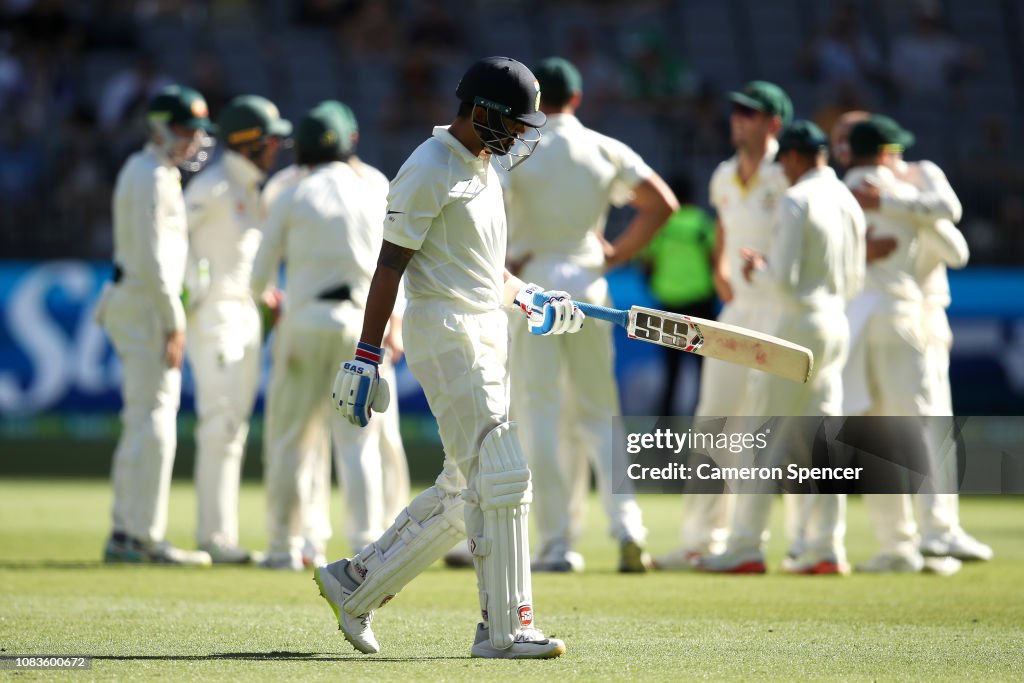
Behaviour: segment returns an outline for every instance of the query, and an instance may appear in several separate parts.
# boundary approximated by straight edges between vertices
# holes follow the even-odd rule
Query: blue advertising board
[[[0,415],[15,419],[50,414],[116,411],[119,407],[120,365],[107,339],[93,319],[93,307],[111,271],[109,264],[74,261],[0,261]],[[1024,269],[969,269],[951,274],[953,300],[950,315],[955,337],[951,371],[957,413],[979,415],[1024,415],[1024,283]],[[625,414],[652,414],[660,380],[661,348],[628,339],[616,330],[617,367]],[[638,271],[626,267],[610,274],[613,296],[618,306],[653,304]],[[425,415],[427,408],[417,384],[403,364],[399,369],[398,393],[404,413]],[[192,385],[187,368],[182,397],[183,411],[192,409]]]

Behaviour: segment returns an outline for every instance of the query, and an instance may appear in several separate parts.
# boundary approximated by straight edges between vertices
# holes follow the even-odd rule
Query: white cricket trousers
[[[453,311],[454,302],[446,299],[411,299],[405,313],[403,328],[407,364],[421,386],[436,420],[445,456],[442,470],[432,486],[413,499],[399,516],[402,520],[407,516],[423,528],[429,527],[429,516],[439,509],[436,501],[461,497],[465,488],[478,494],[479,450],[484,437],[508,419],[508,334],[506,314],[502,309],[481,313]],[[484,517],[479,505],[465,502],[464,516],[467,535],[472,538],[484,537]],[[373,545],[386,558],[396,542],[405,542],[400,533],[389,531]],[[526,535],[509,540],[514,544],[521,542],[523,547],[509,548],[508,557],[529,557],[529,543]],[[477,578],[482,610],[486,610],[486,587],[478,562]],[[437,556],[417,559],[430,563],[449,550],[448,546],[437,549]],[[529,586],[529,567],[527,563],[524,586]]]
[[[715,554],[724,551],[735,502],[734,494],[689,494],[684,496],[684,507],[681,537],[682,548],[704,554]],[[702,363],[700,383],[700,393],[695,415],[699,417],[719,417],[742,416],[743,402],[746,394],[747,380],[752,372],[743,366],[705,357]],[[735,300],[723,306],[717,319],[721,322],[757,330],[762,329],[765,317],[756,301]]]
[[[195,381],[197,423],[195,433],[196,447],[195,480],[198,501],[197,544],[201,548],[213,545],[233,547],[238,545],[238,501],[241,470],[252,409],[258,387],[260,374],[261,324],[257,308],[251,300],[224,299],[204,301],[190,319],[187,350]]]
[[[926,356],[927,345],[921,327],[921,303],[884,299],[877,303],[867,317],[858,335],[854,330],[855,309],[859,301],[855,299],[850,305],[851,330],[853,334],[850,361],[844,370],[844,386],[848,392],[844,399],[848,414],[852,414],[851,408],[860,408],[866,399],[870,406],[864,414],[879,416],[926,416],[930,409],[927,387],[928,379]],[[879,542],[881,554],[909,556],[917,554],[919,541],[910,496],[903,494],[865,494],[863,498],[866,510]]]
[[[388,526],[409,501],[410,484],[407,460],[401,436],[395,368],[386,355],[379,367],[379,376],[387,382],[392,392],[391,406],[382,413],[375,413],[366,428],[368,444],[376,440],[380,449],[382,477],[382,510],[380,516]],[[330,515],[331,495],[331,454],[330,441],[326,429],[323,434],[322,445],[307,462],[312,471],[303,475],[310,483],[308,504],[304,514],[303,535],[312,546],[323,551],[333,532]],[[376,538],[380,530],[358,526],[355,517],[345,516],[345,534],[354,554]],[[350,449],[335,453],[337,472],[359,467],[358,463],[341,463],[342,457],[351,457],[360,454]],[[367,521],[377,515],[367,515]]]
[[[381,468],[379,447],[366,431],[338,417],[331,403],[331,387],[339,362],[353,358],[362,324],[362,311],[349,302],[315,301],[285,313],[279,323],[272,353],[272,370],[267,399],[265,435],[265,482],[267,494],[269,552],[276,554],[288,553],[295,559],[299,558],[304,541],[303,530],[312,486],[308,479],[317,469],[310,464],[324,449],[324,430],[329,428],[342,470],[339,474],[347,507],[347,516],[356,526],[380,533],[383,529]]]
[[[113,516],[113,531],[124,533],[145,543],[156,543],[165,540],[170,479],[175,454],[177,431],[176,419],[180,401],[181,371],[167,367],[165,357],[167,335],[151,302],[144,292],[120,284],[113,286],[100,302],[97,317],[108,333],[122,364],[122,431],[113,457],[112,476],[114,493]]]
[[[741,410],[745,416],[819,416],[842,415],[842,375],[849,349],[849,331],[841,300],[832,305],[778,312],[774,325],[764,329],[769,333],[809,348],[814,356],[814,369],[807,383],[794,382],[761,372],[750,372],[747,381],[747,391]],[[815,561],[825,559],[845,562],[845,497],[837,494],[786,494],[787,535],[791,543],[790,553]],[[760,549],[766,535],[773,495],[745,494],[736,497],[728,542],[729,551],[741,554]],[[784,467],[786,458],[797,454],[779,453],[779,458],[770,464]]]
[[[613,417],[621,414],[614,365],[612,326],[597,320],[587,321],[578,333],[546,336],[532,335],[521,311],[511,312],[511,363],[512,417],[519,425],[523,449],[533,474],[533,503],[531,509],[540,538],[541,555],[547,548],[558,545],[569,550],[582,534],[582,503],[579,493],[589,488],[589,467],[593,468],[601,501],[609,522],[608,534],[619,541],[630,539],[643,543],[648,535],[633,490],[613,491]],[[528,281],[541,283],[546,289],[569,291],[575,299],[605,306],[610,304],[607,282],[598,270],[581,268],[554,258],[536,257],[527,263],[521,276]],[[629,486],[629,479],[621,477],[621,487]]]
[[[950,359],[953,337],[944,306],[925,301],[923,327],[927,338],[926,347],[927,393],[931,416],[953,416],[953,409],[949,373]],[[916,501],[920,528],[923,539],[939,538],[960,531],[958,494],[954,493],[920,493]],[[952,491],[957,478],[956,445],[951,438],[952,421],[932,419],[928,425],[929,448],[933,458],[932,466],[936,480],[945,490]]]

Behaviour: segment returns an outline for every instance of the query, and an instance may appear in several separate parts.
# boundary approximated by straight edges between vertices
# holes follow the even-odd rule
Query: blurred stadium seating
[[[1024,94],[1024,11],[1019,0],[831,0],[732,0],[550,1],[434,0],[107,0],[85,3],[68,0],[4,0],[0,7],[0,244],[4,257],[108,259],[110,250],[108,193],[120,162],[140,141],[139,109],[154,86],[170,81],[188,82],[208,95],[214,115],[231,95],[255,91],[276,101],[286,116],[297,117],[312,103],[331,96],[350,102],[362,125],[362,157],[390,174],[442,114],[450,115],[453,88],[463,67],[475,57],[502,52],[528,63],[547,54],[563,53],[581,64],[587,97],[580,116],[589,124],[634,145],[664,175],[689,172],[701,187],[716,162],[729,153],[722,95],[743,81],[759,77],[777,81],[792,93],[798,115],[828,122],[840,109],[858,104],[890,113],[918,134],[919,144],[908,157],[934,159],[948,171],[965,202],[964,226],[976,263],[1020,264],[1024,243],[1024,155],[1017,134]],[[918,30],[922,14],[934,18],[938,30],[923,43]],[[941,72],[932,79],[911,77],[929,65]],[[920,59],[922,44],[933,61]],[[919,59],[893,60],[910,53]]]

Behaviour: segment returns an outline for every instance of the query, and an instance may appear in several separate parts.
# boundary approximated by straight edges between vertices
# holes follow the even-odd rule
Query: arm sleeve
[[[638,154],[628,146],[613,139],[601,136],[601,143],[607,157],[613,162],[616,172],[609,190],[609,201],[612,205],[620,208],[630,203],[633,197],[633,190],[642,181],[650,176],[653,172]]]
[[[933,163],[921,160],[918,164],[921,182],[921,186],[916,197],[902,197],[889,193],[882,192],[880,212],[886,215],[898,218],[931,223],[938,220],[947,220],[956,223],[962,216],[962,205],[941,169]]]
[[[189,237],[189,247],[184,280],[184,288],[188,295],[185,300],[191,311],[196,303],[196,297],[201,295],[200,291],[199,256],[196,252],[196,241],[195,236],[202,228],[207,219],[208,205],[205,189],[201,189],[201,184],[196,177],[186,188],[184,193]]]
[[[780,202],[776,214],[776,224],[770,252],[766,257],[767,267],[762,270],[753,270],[752,281],[755,285],[767,287],[785,293],[796,291],[800,280],[804,229],[807,217],[807,205],[785,195]]]
[[[416,250],[420,249],[434,220],[441,212],[449,197],[449,187],[447,174],[439,173],[435,170],[413,164],[403,167],[391,184],[387,202],[387,212],[384,223],[384,239],[400,247]]]
[[[164,224],[164,217],[173,212],[172,203],[182,200],[173,194],[181,192],[177,177],[171,178],[172,169],[157,168],[152,176],[138,178],[134,188],[136,197],[134,223],[143,234],[139,244],[140,270],[138,274],[153,297],[153,302],[165,330],[169,332],[185,329],[186,319],[180,291],[172,291],[168,274],[169,265],[160,259],[160,255],[168,252],[162,248],[162,240],[170,228]]]
[[[933,255],[934,259],[946,264],[949,268],[960,269],[967,265],[969,258],[969,247],[961,231],[950,220],[938,220],[919,231],[920,248],[923,253]]]
[[[859,294],[864,287],[866,275],[866,219],[862,210],[853,196],[847,190],[848,198],[847,203],[849,207],[849,219],[847,227],[845,255],[844,297],[849,301]]]
[[[258,302],[266,288],[276,277],[278,267],[283,257],[287,222],[294,193],[294,186],[277,197],[270,206],[263,228],[263,236],[253,264],[251,280],[251,293]]]

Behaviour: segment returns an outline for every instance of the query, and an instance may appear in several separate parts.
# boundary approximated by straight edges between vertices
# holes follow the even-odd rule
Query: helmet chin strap
[[[537,128],[526,128],[534,132],[534,136],[525,137],[508,130],[505,123],[505,119],[502,114],[488,107],[481,107],[486,115],[486,124],[477,120],[476,109],[482,105],[475,104],[472,119],[474,128],[482,143],[496,158],[498,164],[506,171],[510,171],[527,159],[533,152],[542,136]]]

